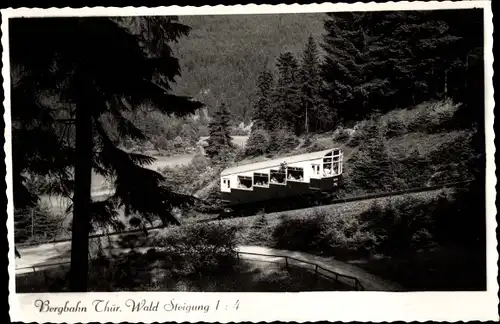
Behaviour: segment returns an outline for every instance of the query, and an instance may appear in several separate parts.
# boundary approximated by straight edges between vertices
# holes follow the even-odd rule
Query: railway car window
[[[338,163],[334,163],[333,166],[333,173],[334,175],[338,175],[340,170],[340,164]]]
[[[288,172],[287,179],[293,181],[303,181],[304,179],[304,172],[302,168],[293,167],[289,167],[288,170]]]
[[[327,154],[323,159],[323,176],[327,177],[330,176],[334,176],[340,174],[342,166],[341,167],[342,159],[342,154],[340,150],[334,150],[331,154]]]
[[[252,178],[248,176],[238,176],[238,188],[243,189],[251,189],[252,187]]]
[[[333,170],[332,165],[331,163],[325,163],[323,166],[323,175],[325,176],[329,176],[333,175],[332,168]]]
[[[320,174],[320,165],[316,164],[313,164],[312,167],[313,170],[313,174],[318,175]]]
[[[270,173],[270,183],[277,184],[285,184],[286,182],[286,171],[278,170],[271,170]]]
[[[269,175],[264,173],[254,173],[254,186],[267,187],[269,186]]]

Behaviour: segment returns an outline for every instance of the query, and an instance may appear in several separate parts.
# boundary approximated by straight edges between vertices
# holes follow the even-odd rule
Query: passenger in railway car
[[[330,166],[326,166],[325,168],[324,166],[324,176],[328,176],[332,175],[332,170]]]
[[[243,183],[238,179],[238,188],[247,189],[250,187],[248,186]]]

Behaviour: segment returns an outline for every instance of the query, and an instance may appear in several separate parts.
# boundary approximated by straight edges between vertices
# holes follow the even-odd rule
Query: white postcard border
[[[185,322],[276,321],[317,321],[321,320],[342,321],[445,321],[498,320],[498,283],[496,223],[496,191],[494,130],[493,126],[494,120],[492,35],[493,31],[491,1],[448,2],[403,2],[340,4],[280,5],[255,5],[182,7],[178,6],[155,8],[135,7],[117,8],[53,8],[47,9],[25,8],[2,10],[3,84],[5,95],[4,107],[6,168],[8,228],[13,229],[12,176],[10,114],[10,79],[8,29],[8,19],[13,17],[72,16],[174,15],[204,15],[249,14],[350,11],[408,10],[484,8],[485,44],[485,101],[486,152],[487,164],[486,168],[487,234],[487,292],[411,292],[399,293],[377,292],[314,292],[292,293],[217,293],[143,292],[23,294],[15,294],[15,260],[13,248],[9,252],[9,299],[11,320],[27,322],[65,322],[70,323],[95,321],[102,322],[161,322],[168,321]],[[158,302],[161,309],[172,301],[194,305],[209,305],[209,311],[161,311],[148,313],[140,312],[92,312],[92,302],[96,300],[109,300],[113,304],[125,304],[128,299],[144,299]],[[81,305],[87,305],[89,313],[40,313],[35,306],[36,300],[50,300],[50,304],[63,306],[67,300],[73,307],[79,300]],[[13,246],[14,238],[12,229],[8,233],[9,245]]]

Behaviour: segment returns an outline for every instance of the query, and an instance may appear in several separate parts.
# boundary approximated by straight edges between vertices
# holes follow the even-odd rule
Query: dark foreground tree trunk
[[[70,281],[70,290],[73,292],[83,292],[87,291],[88,272],[88,258],[89,246],[88,242],[90,229],[91,201],[91,177],[92,145],[92,117],[89,105],[86,105],[81,102],[77,104],[76,113],[76,149],[74,202],[73,211],[72,235],[71,256]]]

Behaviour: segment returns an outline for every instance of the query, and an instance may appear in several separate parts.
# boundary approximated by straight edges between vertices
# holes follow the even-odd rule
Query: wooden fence
[[[284,264],[287,269],[291,266],[293,262],[306,264],[312,267],[308,269],[313,271],[315,276],[321,276],[328,279],[333,280],[337,282],[351,285],[355,290],[360,291],[365,290],[358,278],[338,273],[332,270],[324,268],[316,263],[311,262],[307,261],[284,255],[258,254],[260,253],[243,252],[237,251],[236,256],[238,260],[245,259],[250,260],[271,262],[273,261],[254,259],[256,258],[245,258],[244,255],[249,255],[265,257],[270,258],[276,258],[284,260]]]

